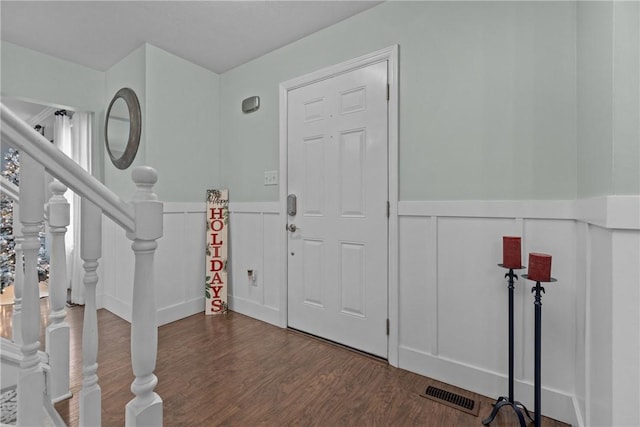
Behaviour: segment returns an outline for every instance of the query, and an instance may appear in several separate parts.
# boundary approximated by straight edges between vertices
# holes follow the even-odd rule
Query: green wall
[[[178,202],[205,201],[206,189],[218,187],[219,180],[219,75],[146,43],[106,72],[108,98],[105,102],[105,110],[111,96],[122,87],[129,87],[135,90],[141,103],[143,130],[138,154],[132,166],[147,165],[156,169],[159,179],[154,189],[160,200]],[[129,199],[136,188],[131,180],[131,168],[119,171],[107,158],[105,162],[105,183],[123,198]]]
[[[219,76],[215,73],[188,62],[153,46],[147,45],[146,65],[147,149],[146,158],[149,165],[157,169],[159,176],[156,191],[161,200],[180,201],[205,201],[206,189],[217,188],[220,182],[220,155]]]
[[[263,187],[263,171],[279,168],[278,85],[283,81],[395,44],[400,46],[400,93],[399,180],[401,200],[478,199],[572,199],[576,197],[577,157],[576,103],[576,3],[518,2],[388,2],[234,69],[221,75],[221,102],[222,184],[229,187],[232,199],[244,201],[278,200],[277,187]],[[240,101],[251,94],[261,96],[261,110],[245,116],[240,110]]]
[[[0,91],[2,95],[40,104],[80,111],[94,112],[93,141],[93,174],[98,177],[102,177],[103,160],[100,154],[103,149],[100,135],[101,129],[98,116],[103,108],[104,98],[105,74],[101,72],[9,43],[2,40],[0,44]]]
[[[101,105],[104,87],[104,73],[9,43],[2,40],[0,47],[1,71],[0,89],[3,96],[15,97],[23,100],[86,111],[93,111]]]
[[[94,113],[93,129],[94,139],[94,174],[123,199],[128,200],[136,189],[131,180],[131,169],[119,170],[109,161],[104,144],[104,116],[110,100],[121,87],[129,87],[135,90],[141,105],[143,125],[140,147],[132,167],[145,164],[156,168],[160,177],[155,189],[161,201],[204,201],[207,188],[219,187],[220,180],[220,149],[219,78],[217,74],[147,44],[142,45],[105,72],[97,71],[2,41],[1,50],[1,96],[14,97],[38,103]]]
[[[277,201],[278,186],[263,186],[263,171],[279,169],[279,83],[394,44],[400,45],[399,182],[400,200],[529,199],[569,199],[615,194],[640,194],[640,107],[640,3],[634,2],[394,2],[385,3],[229,71],[220,76],[150,45],[143,45],[106,72],[100,72],[8,43],[1,42],[1,95],[94,113],[94,173],[125,199],[133,193],[129,170],[119,172],[104,155],[103,119],[108,102],[119,87],[129,86],[136,90],[141,101],[144,122],[143,139],[136,164],[147,163],[159,170],[158,195],[165,201],[201,201],[207,188],[227,186],[234,201]],[[261,109],[251,115],[240,112],[240,101],[251,95],[261,96]]]
[[[104,183],[124,200],[129,200],[135,192],[135,185],[131,179],[131,169],[140,165],[147,165],[147,136],[148,130],[146,92],[146,55],[147,45],[143,45],[129,54],[115,65],[105,72],[105,80],[104,95],[98,122],[99,128],[104,129],[104,120],[107,108],[112,98],[121,88],[128,87],[135,91],[140,104],[142,117],[142,130],[139,148],[133,163],[130,168],[123,170],[117,169],[110,160],[105,148],[104,133],[102,129],[99,135],[100,147],[99,154],[103,158],[104,166]]]
[[[577,43],[578,95],[577,100],[578,122],[578,198],[617,194],[640,194],[640,4],[636,2],[585,2],[578,4],[577,23]]]
[[[612,98],[613,122],[613,194],[640,194],[640,2],[618,2],[614,4],[614,13],[613,74],[614,82]]]

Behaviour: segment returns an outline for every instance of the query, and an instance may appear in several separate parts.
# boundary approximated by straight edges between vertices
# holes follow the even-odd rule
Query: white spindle
[[[21,332],[22,292],[24,284],[24,273],[23,252],[22,248],[23,238],[19,220],[20,216],[19,212],[20,210],[18,202],[14,201],[13,206],[13,231],[15,258],[14,287],[14,304],[12,318],[12,338],[14,343],[21,345],[23,342]]]
[[[84,280],[85,290],[85,299],[82,348],[83,356],[83,383],[80,395],[80,426],[86,427],[99,426],[101,422],[101,390],[99,385],[97,372],[98,330],[96,304],[96,292],[98,260],[101,256],[102,214],[99,208],[83,197],[81,204],[81,257],[84,261],[83,265],[85,272]]]
[[[42,409],[44,393],[44,377],[39,357],[37,353],[40,347],[39,336],[40,307],[39,300],[39,283],[37,269],[37,261],[40,244],[39,234],[43,226],[44,186],[44,168],[25,153],[21,153],[20,194],[21,207],[20,212],[20,220],[22,224],[24,263],[25,267],[24,284],[22,291],[21,332],[23,342],[21,346],[22,357],[18,379],[17,398],[17,425],[30,427],[42,425]]]
[[[52,194],[48,207],[48,215],[49,231],[51,235],[50,256],[50,269],[49,288],[50,308],[49,323],[46,329],[46,351],[49,355],[50,375],[48,390],[50,399],[55,402],[71,397],[69,386],[69,326],[66,320],[66,311],[65,306],[68,283],[65,241],[65,236],[70,220],[69,204],[64,196],[67,187],[57,181],[53,181],[49,186]]]
[[[132,248],[135,254],[135,268],[132,306],[131,341],[131,352],[133,372],[136,378],[130,387],[135,396],[126,406],[126,426],[161,426],[163,418],[162,398],[153,390],[157,384],[157,378],[154,373],[157,353],[157,330],[153,259],[157,245],[156,240],[162,236],[163,227],[162,223],[163,205],[153,192],[153,186],[157,180],[157,174],[151,167],[136,167],[132,173],[132,178],[138,188],[131,203],[134,207],[135,217],[135,231],[127,235],[133,241]]]

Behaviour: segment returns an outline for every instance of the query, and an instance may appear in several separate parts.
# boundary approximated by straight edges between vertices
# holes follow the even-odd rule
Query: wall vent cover
[[[474,399],[463,396],[457,393],[445,390],[441,388],[429,385],[421,396],[446,405],[472,415],[478,415],[479,403]]]

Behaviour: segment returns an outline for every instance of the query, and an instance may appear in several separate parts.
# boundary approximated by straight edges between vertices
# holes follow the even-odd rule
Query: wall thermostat
[[[242,101],[242,111],[245,113],[250,113],[258,110],[260,105],[260,100],[259,96],[254,96],[247,98]]]

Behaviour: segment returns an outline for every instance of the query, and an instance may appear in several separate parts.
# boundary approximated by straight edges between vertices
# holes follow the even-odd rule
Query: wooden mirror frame
[[[108,107],[105,118],[104,133],[106,149],[113,164],[119,169],[126,169],[131,165],[137,153],[140,140],[142,127],[141,118],[141,108],[137,97],[134,91],[129,88],[122,88],[115,94]],[[108,137],[108,125],[112,107],[118,99],[124,100],[127,106],[129,113],[130,124],[127,144],[123,153],[120,157],[115,157],[110,148]]]

